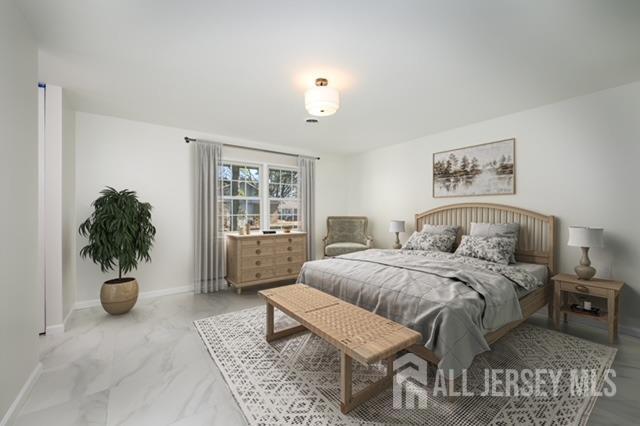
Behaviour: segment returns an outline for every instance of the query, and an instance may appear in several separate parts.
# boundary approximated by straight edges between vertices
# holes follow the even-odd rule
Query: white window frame
[[[271,201],[282,200],[286,200],[293,201],[297,203],[297,221],[299,224],[300,218],[300,181],[299,168],[294,166],[284,166],[272,164],[267,164],[266,172],[265,176],[266,186],[266,193],[265,191],[266,199],[266,204],[267,208],[265,212],[266,214],[267,222],[265,222],[269,224],[269,229],[283,229],[281,228],[271,228],[270,217],[270,209]],[[297,181],[296,185],[297,187],[296,191],[297,197],[295,198],[274,198],[270,197],[269,190],[269,173],[271,169],[285,170],[294,171],[298,173]],[[294,229],[296,229],[300,226],[294,224]]]
[[[258,163],[238,160],[233,160],[223,159],[222,164],[226,165],[257,168],[259,172],[260,179],[259,186],[259,195],[256,197],[242,196],[244,197],[230,195],[228,196],[223,196],[223,202],[230,200],[233,205],[233,200],[245,200],[258,201],[260,206],[260,213],[261,229],[264,229],[264,222],[263,224],[264,216],[263,212],[264,208],[263,203],[264,188],[263,184],[264,178],[262,164]],[[228,232],[237,232],[237,230],[225,231]],[[232,194],[233,183],[231,183],[231,192]]]
[[[223,196],[223,201],[238,199],[247,200],[258,200],[260,205],[260,212],[261,230],[266,229],[271,229],[270,214],[270,204],[271,200],[281,200],[278,198],[271,198],[269,192],[269,169],[289,170],[298,172],[297,195],[296,201],[298,205],[298,223],[300,219],[299,215],[300,211],[300,183],[299,168],[295,166],[266,162],[261,162],[249,161],[233,158],[223,158],[222,163],[237,166],[258,167],[261,181],[259,188],[259,197],[251,197]],[[238,232],[233,230],[225,232]],[[279,230],[282,228],[275,228],[274,229]]]

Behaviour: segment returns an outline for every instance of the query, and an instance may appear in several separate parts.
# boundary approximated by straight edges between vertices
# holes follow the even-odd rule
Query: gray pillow
[[[517,248],[517,244],[520,224],[516,223],[501,224],[483,223],[476,223],[472,222],[469,234],[472,236],[493,237],[513,238],[515,241],[514,250],[509,259],[509,263],[516,263],[515,254],[515,249]]]
[[[417,250],[432,251],[451,252],[454,243],[456,239],[455,235],[447,234],[431,234],[414,232],[402,248],[405,250]]]
[[[449,234],[457,237],[459,226],[444,225],[440,225],[424,224],[421,233],[432,234]]]
[[[508,265],[511,255],[515,250],[516,241],[514,238],[496,237],[488,237],[464,235],[455,253],[455,254],[463,256],[476,258],[500,264]]]

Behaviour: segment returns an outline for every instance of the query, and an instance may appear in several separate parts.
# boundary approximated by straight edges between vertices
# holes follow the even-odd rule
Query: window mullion
[[[269,206],[269,167],[267,163],[263,163],[261,166],[261,176],[262,174],[260,194],[261,216],[262,229],[270,229]]]

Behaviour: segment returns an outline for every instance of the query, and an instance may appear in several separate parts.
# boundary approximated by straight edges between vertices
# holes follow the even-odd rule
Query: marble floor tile
[[[103,391],[93,394],[79,397],[68,402],[44,409],[21,415],[15,421],[14,426],[102,426],[106,425],[107,417],[107,408],[109,397],[109,391]]]
[[[140,380],[116,386],[111,388],[108,409],[108,426],[139,425],[160,426],[170,424],[186,417],[192,416],[215,407],[221,398],[227,399],[222,390],[223,383],[217,382],[206,360],[201,359],[182,369],[173,371],[147,380]]]
[[[22,413],[28,413],[57,405],[108,389],[111,384],[111,378],[112,362],[90,357],[78,359],[61,367],[44,370],[32,389],[28,399],[22,409]]]
[[[68,323],[68,329],[62,336],[44,336],[39,340],[40,354],[43,370],[15,421],[15,425],[146,425],[163,426],[221,425],[229,426],[246,424],[243,414],[193,326],[194,320],[264,304],[254,291],[246,291],[241,296],[226,290],[210,295],[179,294],[140,301],[129,314],[115,317],[107,314],[99,307],[74,311]],[[637,401],[640,393],[640,338],[621,336],[614,365],[618,375],[616,382],[619,391],[613,398],[598,398],[588,425],[616,425],[637,424],[640,414]],[[561,331],[603,344],[607,343],[606,331],[570,322]],[[534,317],[528,321],[542,327],[551,327],[546,318]]]

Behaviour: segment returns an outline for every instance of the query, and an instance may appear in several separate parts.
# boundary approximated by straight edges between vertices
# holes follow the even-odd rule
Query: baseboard
[[[138,297],[139,300],[147,299],[164,296],[192,292],[193,290],[193,285],[187,285],[185,286],[173,287],[165,289],[158,290],[145,292],[141,292]],[[92,300],[88,300],[80,301],[76,302],[74,306],[74,310],[84,309],[96,306],[100,306],[100,299],[94,299]]]
[[[605,322],[591,320],[587,318],[585,318],[574,316],[570,316],[570,322],[603,330],[608,330],[608,326]],[[622,334],[638,338],[640,338],[640,328],[626,325],[619,325],[619,333]],[[542,318],[548,319],[548,316],[546,312],[538,311],[534,316]]]
[[[5,426],[9,424],[13,417],[20,409],[23,405],[31,390],[33,386],[37,380],[41,372],[42,368],[42,363],[38,362],[34,369],[29,376],[11,405],[3,417],[0,421],[0,426]]]
[[[46,326],[45,333],[45,334],[50,335],[54,335],[63,334],[64,332],[67,328],[67,323],[71,315],[75,308],[75,305],[74,307],[70,309],[66,316],[61,324],[56,324],[48,326]]]
[[[65,326],[63,322],[59,324],[51,325],[47,325],[45,330],[45,334],[48,335],[56,335],[63,334],[65,330]]]

